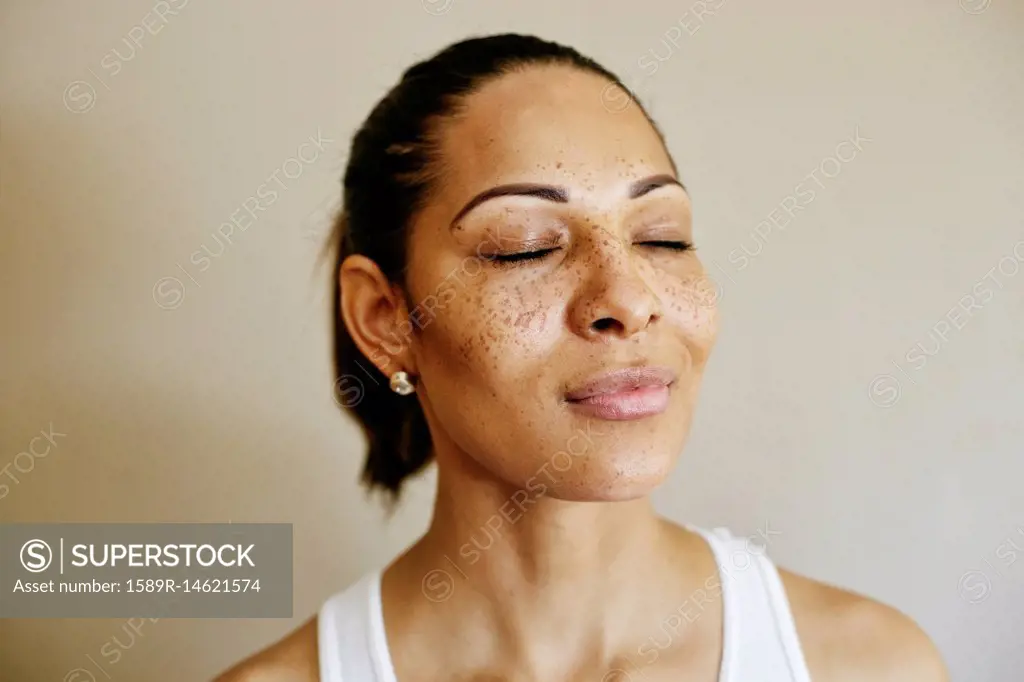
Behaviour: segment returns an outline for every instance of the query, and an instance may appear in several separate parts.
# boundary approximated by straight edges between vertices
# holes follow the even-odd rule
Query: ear
[[[339,313],[342,318],[355,344],[387,379],[396,371],[403,370],[413,375],[417,374],[412,347],[412,329],[405,299],[398,287],[388,281],[374,261],[362,255],[354,254],[345,258],[338,271],[338,284],[341,292]]]

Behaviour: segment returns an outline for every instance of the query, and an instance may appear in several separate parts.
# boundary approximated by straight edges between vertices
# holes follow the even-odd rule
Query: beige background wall
[[[455,0],[350,3],[326,2],[4,0],[0,5],[0,348],[2,352],[0,467],[8,466],[41,429],[68,434],[14,483],[0,502],[2,521],[279,521],[295,523],[294,620],[162,620],[149,626],[113,666],[98,653],[123,629],[124,620],[25,620],[0,622],[0,679],[25,681],[96,680],[201,680],[305,620],[326,596],[395,554],[425,528],[432,490],[428,474],[390,524],[356,486],[362,442],[332,402],[326,276],[314,262],[353,130],[405,66],[458,38],[509,29],[565,41],[603,61],[639,90],[664,128],[695,202],[698,245],[722,291],[723,333],[709,369],[693,436],[672,479],[656,494],[660,510],[675,519],[751,532],[767,523],[777,532],[769,551],[783,565],[887,600],[913,615],[941,645],[957,680],[1005,682],[1024,667],[1024,550],[1011,559],[1009,541],[1024,549],[1024,103],[1024,5],[1015,0],[787,1],[628,2]],[[317,131],[326,140],[316,161],[289,165],[273,205],[202,270],[194,251],[219,248],[211,235]],[[780,205],[799,191],[802,210],[786,223]]]

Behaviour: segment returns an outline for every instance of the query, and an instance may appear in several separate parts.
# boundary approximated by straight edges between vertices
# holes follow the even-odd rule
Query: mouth
[[[668,408],[670,389],[677,379],[676,373],[668,367],[645,366],[628,368],[600,375],[565,394],[565,400],[573,409],[601,419],[619,421],[638,419],[662,413]]]

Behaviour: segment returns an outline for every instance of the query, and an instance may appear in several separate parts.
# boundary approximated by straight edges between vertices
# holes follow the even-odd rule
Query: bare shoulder
[[[216,677],[212,682],[319,682],[318,644],[317,635],[317,620],[315,616],[284,637],[252,655]]]
[[[894,608],[872,599],[780,568],[779,572],[786,590],[803,650],[812,678],[824,682],[949,682],[948,671],[934,643],[911,618]]]

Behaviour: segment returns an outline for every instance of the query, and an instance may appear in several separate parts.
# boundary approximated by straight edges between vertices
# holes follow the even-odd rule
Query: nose
[[[629,248],[609,240],[602,245],[603,252],[592,256],[581,286],[574,302],[571,317],[575,333],[589,339],[607,337],[628,339],[647,329],[662,316],[661,301],[644,279],[640,271],[642,264],[628,252]]]

